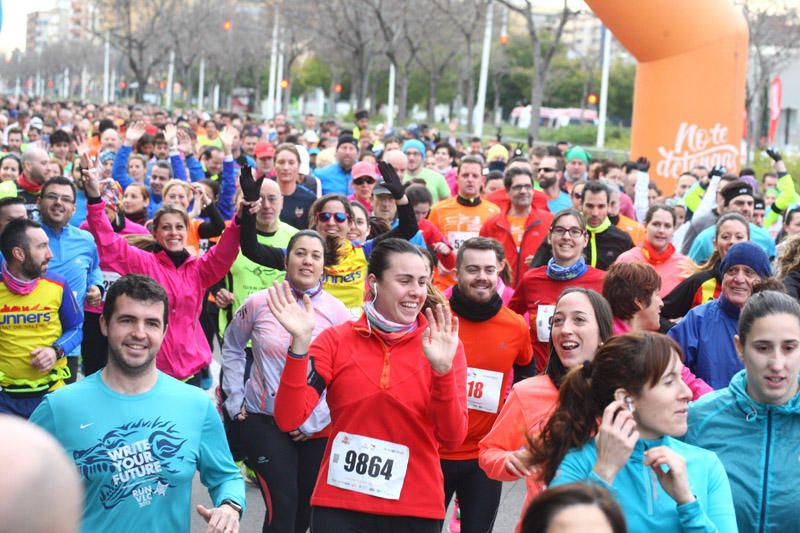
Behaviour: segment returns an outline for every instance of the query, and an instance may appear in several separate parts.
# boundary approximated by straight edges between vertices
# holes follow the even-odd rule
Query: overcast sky
[[[25,39],[27,19],[28,12],[51,9],[57,3],[53,0],[0,0],[2,2],[3,18],[2,30],[0,28],[0,53],[8,53],[17,48],[23,49],[25,45]]]

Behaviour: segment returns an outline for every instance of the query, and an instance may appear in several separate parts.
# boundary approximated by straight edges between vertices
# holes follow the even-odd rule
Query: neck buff
[[[611,227],[611,221],[607,216],[602,223],[595,227],[590,226],[587,224],[586,228],[590,235],[591,264],[592,267],[596,267],[597,263],[597,250],[596,235],[605,231]]]
[[[577,278],[585,274],[588,269],[588,267],[583,256],[580,256],[577,262],[571,266],[567,267],[560,266],[555,262],[555,258],[550,259],[547,265],[546,272],[549,278],[561,281],[569,280]]]
[[[650,264],[656,266],[665,263],[675,252],[675,248],[673,244],[669,243],[663,252],[658,252],[646,238],[642,246],[642,254],[648,262]]]
[[[502,298],[494,291],[489,301],[485,303],[477,303],[466,298],[460,290],[457,284],[452,289],[452,294],[449,301],[453,311],[461,317],[473,322],[483,322],[492,318],[499,312],[503,305]]]
[[[301,290],[297,288],[287,279],[288,282],[293,295],[298,301],[302,301],[304,295],[308,295],[311,299],[322,291],[322,284],[320,280],[314,287],[306,290]]]
[[[364,312],[366,316],[368,324],[382,338],[388,343],[393,343],[399,340],[408,333],[414,332],[419,324],[417,320],[410,324],[402,324],[390,321],[378,312],[374,305],[374,301],[369,301],[364,304]]]
[[[36,184],[29,180],[24,173],[18,177],[17,182],[19,186],[30,193],[37,194],[42,190],[43,184]]]
[[[461,205],[469,207],[473,207],[478,205],[482,202],[480,195],[473,198],[468,198],[461,196],[459,193],[456,198],[456,201]]]
[[[3,280],[8,289],[14,294],[19,295],[28,295],[37,287],[39,278],[35,278],[32,280],[21,280],[15,277],[8,271],[7,266],[8,262],[6,260],[2,265],[2,270]]]

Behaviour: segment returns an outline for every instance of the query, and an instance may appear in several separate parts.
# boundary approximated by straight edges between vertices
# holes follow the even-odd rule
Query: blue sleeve
[[[55,437],[56,435],[56,430],[55,419],[52,408],[50,404],[48,396],[45,396],[41,403],[37,407],[31,415],[29,421],[45,430],[51,435]]]
[[[701,232],[694,240],[689,251],[688,256],[694,261],[699,264],[701,264],[707,260],[714,251],[708,249],[713,247],[711,240],[705,238],[707,233]]]
[[[170,156],[170,161],[172,169],[173,174],[173,178],[183,181],[187,181],[187,175],[185,166],[181,157],[178,153]]]
[[[694,372],[694,367],[696,363],[698,339],[696,331],[696,314],[691,310],[683,320],[669,330],[667,335],[675,340],[681,347],[684,353],[684,364]]]
[[[418,230],[416,234],[408,241],[414,244],[423,248],[427,248],[427,246],[424,240],[423,234],[422,234],[421,230]]]
[[[703,501],[696,500],[690,503],[677,506],[678,516],[681,526],[681,531],[687,533],[705,533],[737,531],[737,524],[731,490],[727,475],[719,459],[714,456],[714,461],[710,462],[707,483],[707,492]]]
[[[230,161],[226,160],[223,163],[223,169],[220,177],[221,181],[221,190],[220,197],[217,203],[217,207],[224,220],[230,220],[233,218],[235,206],[234,199],[236,192],[236,175],[235,162],[231,159]]]
[[[116,153],[112,168],[112,177],[119,183],[123,190],[134,181],[127,173],[127,168],[128,160],[132,151],[132,147],[123,144]]]
[[[92,258],[88,280],[87,287],[94,285],[98,286],[102,291],[104,286],[103,282],[102,273],[100,266],[99,255],[96,246],[92,243],[90,251]]]
[[[193,182],[195,182],[205,178],[205,173],[203,169],[202,165],[197,158],[190,154],[186,157],[185,162],[186,167],[188,167],[190,179]]]
[[[203,426],[198,461],[198,468],[201,480],[208,490],[215,507],[221,505],[223,501],[229,499],[241,506],[244,511],[246,505],[245,490],[245,484],[239,469],[234,462],[229,447],[219,415],[210,399],[206,399],[206,416]]]
[[[59,309],[59,317],[62,328],[62,334],[54,344],[61,347],[65,354],[71,354],[73,350],[79,346],[82,340],[82,336],[83,314],[76,301],[72,291],[65,279],[63,285],[63,293],[61,305]]]

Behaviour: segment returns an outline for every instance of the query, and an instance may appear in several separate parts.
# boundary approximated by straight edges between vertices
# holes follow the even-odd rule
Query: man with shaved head
[[[28,218],[39,221],[39,209],[37,203],[41,189],[46,179],[46,167],[49,162],[49,154],[44,150],[37,147],[31,147],[26,150],[22,157],[22,173],[17,180],[18,196],[24,200]]]
[[[41,428],[18,417],[0,414],[0,458],[4,458],[4,471],[0,479],[0,528],[0,532],[53,533],[73,533],[78,531],[83,502],[83,490],[77,470],[57,441]]]

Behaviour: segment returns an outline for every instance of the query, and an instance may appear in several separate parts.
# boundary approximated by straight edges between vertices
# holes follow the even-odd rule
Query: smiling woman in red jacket
[[[269,289],[269,310],[293,337],[275,402],[275,420],[282,430],[294,430],[310,415],[325,389],[331,416],[331,432],[312,500],[312,530],[318,533],[347,531],[438,532],[445,514],[442,471],[439,462],[438,447],[455,448],[461,444],[467,433],[466,362],[463,346],[458,338],[458,319],[453,319],[444,301],[428,292],[431,276],[430,263],[419,248],[404,240],[389,238],[376,245],[370,257],[367,279],[371,296],[360,319],[324,330],[313,342],[314,310],[308,297],[298,303],[286,285]],[[309,357],[312,371],[308,373]]]

